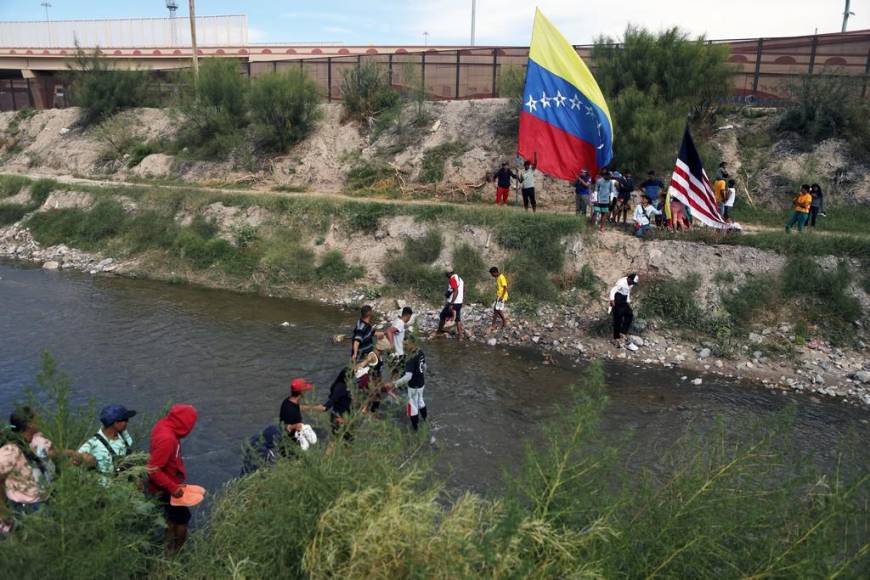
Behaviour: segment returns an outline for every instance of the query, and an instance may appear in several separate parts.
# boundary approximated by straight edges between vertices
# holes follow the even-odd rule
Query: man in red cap
[[[148,487],[149,492],[156,497],[164,510],[167,522],[166,539],[166,551],[173,554],[180,549],[186,540],[188,524],[192,516],[188,507],[171,505],[170,498],[183,496],[183,484],[186,479],[186,470],[182,456],[180,441],[192,431],[197,420],[197,411],[193,406],[185,404],[174,404],[168,414],[156,423],[151,433],[150,454],[148,465],[149,478]]]
[[[295,435],[295,433],[302,430],[304,426],[300,405],[303,393],[312,390],[312,384],[301,378],[292,379],[291,386],[291,395],[283,401],[280,410],[280,420],[286,432],[291,435]]]

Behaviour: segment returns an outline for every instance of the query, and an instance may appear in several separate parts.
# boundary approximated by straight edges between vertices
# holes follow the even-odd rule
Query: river
[[[190,480],[214,489],[240,471],[240,443],[274,420],[292,377],[303,376],[314,382],[322,399],[332,378],[348,357],[349,345],[331,343],[332,335],[350,332],[355,313],[311,302],[276,299],[145,281],[45,270],[7,262],[0,264],[0,407],[4,416],[38,373],[41,353],[49,350],[72,379],[77,402],[93,398],[99,406],[116,402],[155,416],[168,402],[189,402],[198,408],[200,421],[184,445]],[[441,460],[451,485],[484,491],[498,481],[502,469],[515,466],[522,452],[522,439],[551,417],[580,370],[567,361],[546,365],[539,354],[443,340],[423,345],[428,357],[427,398]],[[774,414],[792,400],[797,404],[795,436],[804,450],[814,452],[822,463],[832,464],[837,450],[849,438],[870,439],[870,411],[830,401],[792,393],[779,393],[709,375],[700,386],[691,385],[680,370],[638,367],[612,362],[605,367],[610,403],[602,428],[616,439],[632,429],[638,450],[626,462],[627,468],[656,465],[657,456],[692,424],[707,426],[716,416],[728,420]],[[857,460],[864,469],[870,462],[866,445]],[[400,411],[395,405],[386,412],[398,419]]]

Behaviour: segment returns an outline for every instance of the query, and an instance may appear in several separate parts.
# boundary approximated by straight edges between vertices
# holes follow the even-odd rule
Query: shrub
[[[128,219],[121,205],[111,200],[100,200],[88,212],[77,208],[51,210],[35,214],[28,220],[27,224],[35,239],[44,245],[66,244],[80,249],[89,250],[97,249],[105,241],[117,235],[123,230]]]
[[[441,254],[443,243],[443,237],[439,230],[429,229],[421,238],[407,238],[404,243],[404,253],[407,258],[422,264],[432,264]]]
[[[57,187],[57,183],[55,180],[47,178],[41,178],[32,183],[30,187],[30,192],[31,200],[30,204],[33,209],[35,209],[43,205],[52,191]]]
[[[788,87],[789,101],[777,127],[782,131],[791,131],[801,136],[799,142],[808,147],[831,137],[844,138],[849,141],[856,156],[870,154],[870,129],[867,122],[870,107],[861,95],[861,81],[844,75],[828,74],[804,75],[800,80]]]
[[[848,265],[841,261],[834,271],[827,271],[813,259],[808,257],[793,257],[788,260],[782,274],[782,282],[783,292],[786,297],[799,300],[805,317],[826,330],[830,339],[838,343],[854,338],[855,333],[852,324],[862,316],[862,309],[859,301],[851,294],[849,289],[852,278]]]
[[[256,135],[264,149],[283,154],[290,146],[306,137],[312,130],[320,115],[319,106],[320,97],[316,83],[306,76],[303,72],[292,69],[285,72],[270,74],[258,77],[253,80],[250,91],[249,107]]]
[[[749,327],[760,315],[781,305],[780,285],[777,277],[766,274],[762,274],[749,277],[739,288],[734,291],[722,294],[722,304],[734,323],[737,329],[746,332]]]
[[[511,300],[528,299],[538,302],[548,302],[555,301],[558,297],[558,289],[542,264],[527,255],[519,254],[508,260],[505,266],[505,272],[510,282],[510,288]]]
[[[29,212],[27,206],[20,204],[0,204],[0,225],[8,225],[19,221]]]
[[[158,148],[152,143],[135,143],[129,150],[129,154],[130,156],[127,162],[127,167],[132,168],[138,166],[144,158],[158,152]]]
[[[367,122],[381,112],[397,104],[399,100],[399,94],[390,87],[380,67],[374,62],[369,61],[347,71],[344,76],[341,87],[344,111],[347,118]]]
[[[395,214],[395,207],[391,205],[383,203],[348,203],[343,205],[341,209],[344,220],[348,226],[353,231],[360,231],[366,233],[374,233],[380,225],[380,219]]]
[[[125,155],[139,142],[140,138],[132,129],[135,120],[125,114],[117,114],[104,119],[93,129],[93,137],[105,147],[103,155],[104,159],[111,160],[119,159]]]
[[[617,128],[614,139],[615,162],[621,167],[635,168],[638,173],[649,168],[665,168],[673,165],[673,148],[678,146],[687,115],[704,116],[732,86],[730,78],[731,68],[727,63],[728,51],[724,45],[710,44],[702,36],[694,40],[675,27],[657,34],[629,25],[620,39],[601,37],[596,39],[592,54],[596,69],[596,78],[610,106],[613,123]]]
[[[180,228],[171,215],[152,210],[145,210],[138,213],[130,219],[126,225],[123,236],[126,241],[130,251],[137,253],[151,249],[172,249],[179,234]]]
[[[349,282],[362,276],[365,270],[360,266],[352,266],[348,265],[340,251],[336,250],[332,250],[325,253],[315,271],[317,279],[323,280],[335,283]]]
[[[237,60],[212,58],[200,61],[199,76],[195,83],[192,72],[185,77],[185,85],[181,95],[180,108],[186,118],[178,133],[178,145],[191,148],[193,156],[206,159],[215,158],[224,159],[244,141],[244,130],[248,123],[246,101],[249,82],[241,74]]]
[[[519,251],[531,261],[535,262],[547,272],[557,272],[561,270],[564,263],[565,251],[562,244],[563,238],[567,235],[581,231],[583,227],[583,221],[575,219],[571,216],[560,216],[547,219],[539,219],[544,216],[529,215],[524,213],[498,223],[496,227],[496,237],[498,242],[507,249]]]
[[[173,252],[180,258],[189,261],[196,269],[205,269],[228,256],[233,252],[233,248],[226,240],[213,238],[206,238],[199,234],[191,227],[182,227],[174,242]]]
[[[441,144],[426,151],[423,157],[419,178],[422,183],[436,183],[441,182],[444,178],[444,170],[446,161],[463,154],[468,148],[467,144],[454,141],[450,141]]]
[[[70,82],[69,94],[71,102],[81,108],[80,122],[85,126],[105,120],[124,108],[151,106],[156,105],[156,99],[151,96],[149,89],[150,75],[146,71],[114,69],[98,49],[90,54],[78,47],[70,66]]]
[[[300,245],[297,236],[290,233],[281,233],[271,238],[262,261],[262,266],[270,280],[275,283],[308,281],[315,278],[315,256],[313,251]]]
[[[700,278],[696,275],[690,275],[683,278],[660,278],[651,280],[643,289],[642,296],[639,300],[639,314],[644,318],[660,320],[668,324],[683,328],[698,329],[704,328],[706,318],[699,307],[696,293],[700,285]]]
[[[30,179],[22,176],[8,175],[2,175],[0,178],[0,198],[11,197],[19,193],[23,187],[31,183]]]
[[[423,298],[431,302],[440,302],[443,298],[443,292],[446,287],[446,282],[443,272],[433,267],[421,263],[403,254],[386,262],[384,269],[384,276],[391,282],[402,288],[410,288]]]
[[[375,187],[381,183],[390,180],[390,185],[394,185],[391,179],[395,173],[389,166],[382,162],[375,160],[370,160],[358,159],[351,167],[346,176],[346,185],[352,191],[366,190]]]

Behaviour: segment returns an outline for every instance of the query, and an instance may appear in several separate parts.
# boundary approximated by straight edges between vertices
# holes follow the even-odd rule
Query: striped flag
[[[581,169],[586,168],[595,176],[598,168],[605,166],[612,160],[613,129],[609,111],[603,95],[596,81],[574,48],[556,28],[544,16],[540,10],[536,11],[523,97],[523,107],[520,117],[518,153],[527,160],[536,160],[538,169],[552,176],[566,180],[575,180]]]
[[[707,226],[722,229],[731,228],[732,224],[727,223],[720,214],[708,177],[702,164],[687,124],[684,134],[682,143],[670,184],[668,194],[690,208],[692,217]]]

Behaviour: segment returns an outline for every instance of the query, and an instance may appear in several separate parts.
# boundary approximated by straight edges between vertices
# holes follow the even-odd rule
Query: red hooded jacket
[[[157,422],[152,430],[150,444],[150,456],[148,464],[149,476],[149,491],[153,493],[164,491],[171,493],[175,492],[186,479],[186,472],[181,452],[180,439],[184,438],[192,431],[197,419],[197,411],[193,406],[185,404],[174,404],[168,414]]]

